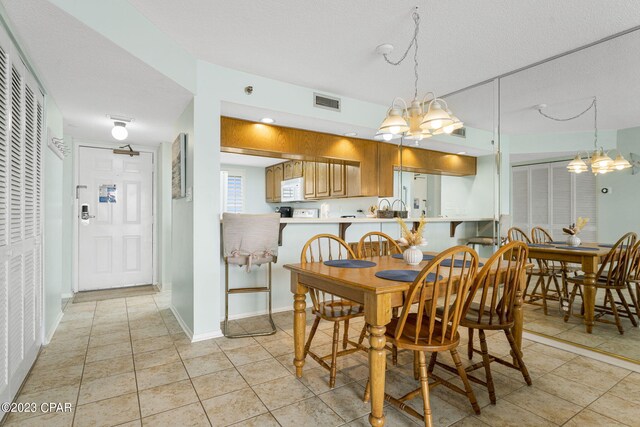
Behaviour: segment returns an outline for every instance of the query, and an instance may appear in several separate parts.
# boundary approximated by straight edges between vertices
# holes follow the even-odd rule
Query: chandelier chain
[[[597,137],[598,133],[597,122],[597,117],[598,113],[597,108],[597,98],[593,97],[591,104],[583,111],[573,116],[565,118],[560,118],[551,116],[543,112],[541,107],[536,110],[543,116],[547,118],[555,121],[562,122],[570,121],[576,119],[580,117],[589,111],[593,108],[594,110],[594,145],[597,149]]]
[[[414,76],[415,80],[414,89],[414,99],[417,99],[418,93],[418,83],[419,79],[418,68],[418,38],[420,22],[420,17],[417,11],[417,6],[412,15],[415,25],[413,37],[410,43],[405,51],[398,61],[394,61],[390,60],[387,54],[382,54],[386,62],[394,66],[398,66],[405,60],[409,53],[412,47],[415,47],[414,52]]]

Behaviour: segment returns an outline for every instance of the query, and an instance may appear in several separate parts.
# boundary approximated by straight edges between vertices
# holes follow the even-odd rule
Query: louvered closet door
[[[529,173],[529,167],[514,167],[512,170],[512,203],[513,221],[512,225],[527,230],[529,227]]]
[[[551,168],[552,197],[551,201],[552,205],[552,213],[550,231],[555,240],[563,240],[567,238],[563,234],[562,229],[572,223],[573,213],[573,202],[572,179],[571,174],[566,168],[565,163],[552,163]]]
[[[12,401],[37,355],[41,343],[42,245],[41,239],[42,231],[41,213],[42,207],[42,148],[44,117],[44,102],[43,95],[8,41],[6,34],[2,33],[0,37],[0,364],[0,401]]]
[[[530,167],[530,179],[531,183],[530,190],[531,220],[530,227],[539,226],[549,230],[550,216],[550,205],[549,200],[550,190],[549,186],[550,182],[549,175],[550,173],[548,165],[536,165]]]
[[[572,174],[575,184],[574,199],[575,203],[574,222],[579,217],[585,217],[590,219],[588,225],[581,231],[580,236],[581,240],[585,242],[597,242],[597,220],[596,191],[596,177],[591,173],[582,173],[580,174]]]

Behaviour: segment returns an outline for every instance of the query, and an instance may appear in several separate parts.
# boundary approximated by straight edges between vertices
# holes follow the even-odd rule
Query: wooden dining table
[[[577,264],[581,266],[584,276],[583,302],[584,306],[584,316],[583,321],[586,327],[587,333],[592,333],[593,326],[595,322],[595,312],[596,292],[595,283],[599,266],[610,252],[612,248],[600,246],[598,243],[582,243],[578,248],[569,248],[566,244],[554,243],[549,244],[535,245],[529,245],[529,258],[536,259]]]
[[[306,323],[306,295],[309,288],[318,289],[349,300],[362,304],[364,308],[365,321],[369,327],[369,376],[371,383],[371,412],[369,419],[371,426],[382,426],[386,423],[383,411],[386,362],[385,348],[386,340],[385,335],[386,325],[390,322],[393,308],[404,306],[404,294],[409,290],[411,283],[388,280],[376,277],[374,273],[384,270],[420,270],[426,266],[428,262],[422,262],[417,266],[410,266],[402,260],[388,256],[367,258],[377,264],[373,268],[344,268],[328,266],[321,262],[315,262],[304,264],[288,264],[283,267],[291,272],[291,289],[294,301],[294,342],[295,352],[294,363],[297,377],[302,377],[305,360],[304,350]],[[526,281],[522,279],[515,306],[515,324],[513,332],[518,348],[521,348],[523,319],[522,308],[522,295]]]

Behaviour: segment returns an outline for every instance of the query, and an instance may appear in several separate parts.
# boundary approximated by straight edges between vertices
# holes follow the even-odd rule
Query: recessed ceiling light
[[[465,155],[466,153],[466,151],[461,151],[456,154],[458,155]]]
[[[262,123],[269,124],[275,123],[275,120],[271,118],[267,117],[265,117],[260,120]]]
[[[348,132],[343,134],[345,135],[343,136],[351,137],[355,137],[359,134],[356,132]]]

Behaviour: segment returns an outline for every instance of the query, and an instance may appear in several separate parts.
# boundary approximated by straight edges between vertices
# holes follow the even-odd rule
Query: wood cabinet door
[[[345,165],[342,163],[332,163],[330,169],[330,195],[333,197],[342,197],[346,196],[345,174]]]
[[[316,162],[316,171],[315,190],[316,198],[326,198],[331,196],[330,188],[330,167],[329,163],[323,162]]]
[[[281,198],[281,183],[284,178],[284,164],[278,164],[273,166],[274,172],[274,193],[273,202],[280,202]]]
[[[314,162],[304,162],[304,176],[304,195],[305,199],[312,199],[316,197],[316,176],[315,172],[316,170]]]
[[[290,161],[283,164],[284,169],[283,172],[283,178],[286,180],[293,178],[293,162]]]
[[[345,165],[346,171],[345,173],[347,197],[356,197],[361,196],[362,192],[361,188],[361,184],[360,167],[352,165]]]
[[[267,202],[274,202],[274,192],[275,188],[274,179],[274,170],[273,166],[265,168],[265,183],[266,189],[265,193]]]
[[[300,160],[296,160],[291,162],[293,164],[292,171],[292,178],[299,178],[304,176],[304,162]]]

